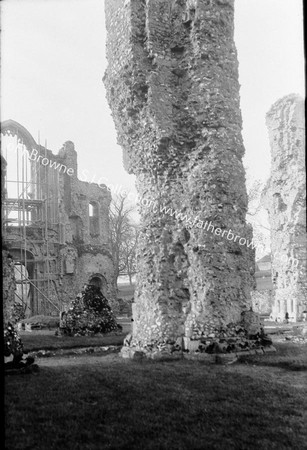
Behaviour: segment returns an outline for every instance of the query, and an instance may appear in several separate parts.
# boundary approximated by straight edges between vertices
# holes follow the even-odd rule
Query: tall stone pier
[[[141,235],[138,251],[138,271],[135,297],[132,345],[142,348],[152,348],[183,337],[190,338],[208,335],[230,323],[239,323],[242,311],[250,308],[250,291],[253,284],[254,251],[245,244],[252,239],[251,229],[246,223],[247,198],[242,158],[244,151],[241,133],[242,124],[239,100],[238,65],[234,37],[234,0],[106,0],[107,48],[108,68],[104,78],[108,98],[118,135],[118,141],[123,149],[125,166],[128,172],[136,175],[140,199]]]
[[[271,149],[271,175],[263,196],[264,204],[268,210],[271,229],[272,274],[275,287],[275,297],[272,312],[274,319],[284,320],[287,312],[291,321],[301,320],[304,316],[303,311],[307,310],[307,275],[306,264],[307,260],[306,217],[306,180],[305,157],[305,129],[304,100],[297,95],[293,94],[282,98],[273,105],[267,114],[266,119],[269,134]]]

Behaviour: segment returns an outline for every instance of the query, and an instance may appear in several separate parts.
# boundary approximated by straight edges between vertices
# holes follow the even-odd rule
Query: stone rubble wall
[[[58,176],[54,169],[48,169],[46,188],[43,184],[41,189],[48,189],[46,197],[50,198],[55,197],[49,204],[49,212],[56,204],[58,223],[48,223],[48,247],[45,238],[45,228],[43,223],[38,227],[27,226],[25,239],[21,228],[14,226],[6,226],[4,239],[15,260],[20,259],[20,249],[26,248],[28,262],[31,266],[31,259],[35,259],[35,267],[30,278],[45,279],[47,270],[45,261],[49,255],[49,293],[47,289],[47,283],[38,282],[38,286],[49,299],[49,303],[37,290],[33,290],[33,296],[30,307],[26,312],[27,317],[39,314],[52,315],[58,314],[58,307],[61,311],[67,309],[86,283],[93,277],[97,276],[102,278],[106,284],[104,293],[114,311],[118,309],[114,269],[110,246],[109,211],[111,195],[105,186],[78,180],[78,174],[77,153],[72,142],[67,140],[57,155],[42,147],[37,147],[38,155],[47,155],[49,160],[59,162],[74,171],[72,175],[59,171]],[[98,215],[97,220],[98,226],[96,235],[90,233],[89,202],[96,202],[98,209]],[[38,162],[32,161],[32,171],[37,179],[44,180],[46,176],[46,168]],[[2,178],[4,187],[5,174],[2,170]]]
[[[272,290],[271,289],[268,289],[264,290],[255,290],[251,292],[252,302],[252,307],[253,311],[262,315],[272,316],[271,315],[272,309],[274,302],[274,294]]]
[[[307,242],[306,235],[306,186],[305,151],[305,129],[304,100],[297,95],[291,94],[277,101],[268,112],[266,118],[271,148],[271,175],[263,195],[263,202],[268,212],[271,230],[272,275],[275,288],[275,299],[272,312],[273,317],[284,321],[286,312],[288,312],[290,320],[301,320],[303,311],[307,309],[307,295],[306,246]]]
[[[129,0],[106,0],[107,54],[109,65],[104,78],[108,99],[117,131],[118,141],[123,149],[125,168],[137,176],[137,187],[140,195],[141,233],[138,251],[138,274],[133,312],[133,342],[141,346],[181,336],[189,337],[234,322],[239,322],[241,312],[251,306],[250,292],[254,281],[254,251],[235,242],[201,229],[201,221],[208,221],[222,230],[230,230],[246,239],[252,239],[252,229],[246,224],[247,198],[242,160],[244,149],[241,133],[242,123],[240,108],[237,55],[233,37],[234,27],[234,0],[205,1],[201,0]],[[154,205],[177,209],[193,219],[199,218],[194,227],[165,214],[160,214],[147,205]]]
[[[13,322],[12,312],[12,308],[14,303],[15,297],[15,293],[14,295],[16,284],[14,273],[14,266],[12,258],[7,250],[2,250],[2,281],[3,285],[2,289],[2,298],[3,320],[3,329],[7,326],[8,322]]]

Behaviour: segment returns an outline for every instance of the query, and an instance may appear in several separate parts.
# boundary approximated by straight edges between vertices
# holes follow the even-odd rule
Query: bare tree
[[[127,274],[129,278],[130,285],[132,285],[132,278],[136,271],[136,250],[138,241],[139,233],[139,228],[137,224],[130,223],[129,235],[123,240],[121,248],[120,257],[120,267],[124,268],[120,272],[120,274]]]
[[[138,235],[137,226],[132,222],[131,215],[134,210],[134,206],[129,205],[126,196],[117,196],[112,200],[110,210],[110,221],[111,243],[111,248],[115,272],[115,278],[117,284],[118,277],[123,274],[127,274],[129,276],[130,284],[132,283],[132,276],[135,272],[135,258],[137,239]]]

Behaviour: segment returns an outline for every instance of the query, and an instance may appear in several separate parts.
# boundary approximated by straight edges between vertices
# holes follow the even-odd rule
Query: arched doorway
[[[98,287],[104,296],[107,296],[107,283],[106,279],[103,275],[99,274],[95,274],[91,276],[89,280],[89,284]]]

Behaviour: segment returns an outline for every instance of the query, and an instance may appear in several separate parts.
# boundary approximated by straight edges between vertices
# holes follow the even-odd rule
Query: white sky
[[[87,170],[87,182],[104,176],[106,181],[133,189],[134,178],[126,173],[122,164],[122,150],[116,143],[115,130],[106,100],[102,77],[106,68],[105,49],[104,0],[5,0],[1,2],[2,16],[1,24],[2,32],[1,98],[2,108],[1,120],[13,119],[25,126],[37,141],[39,129],[42,145],[47,139],[47,146],[56,153],[67,139],[73,141],[78,154],[80,179],[82,171]],[[236,0],[235,35],[240,67],[241,103],[244,125],[243,133],[246,149],[245,162],[255,178],[266,178],[269,172],[270,152],[265,121],[265,114],[277,99],[290,93],[304,94],[303,12],[301,0]]]

